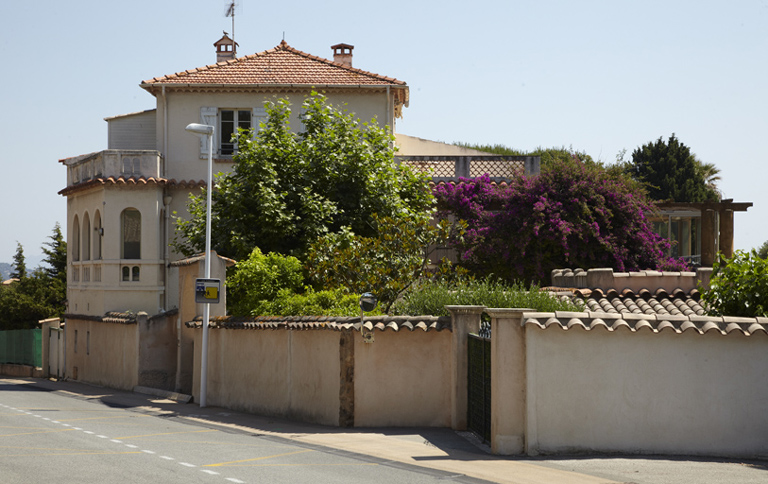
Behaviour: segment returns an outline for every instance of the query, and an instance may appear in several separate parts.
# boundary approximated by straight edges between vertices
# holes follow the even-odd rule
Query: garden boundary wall
[[[335,426],[424,426],[466,428],[466,383],[467,333],[479,330],[481,308],[450,307],[453,317],[376,317],[364,319],[364,331],[374,333],[374,342],[364,342],[359,318],[290,317],[286,318],[259,318],[245,322],[215,317],[209,329],[208,345],[207,402],[211,405]],[[196,400],[200,399],[201,323],[197,321],[186,324],[195,330],[195,366],[193,395]]]
[[[768,417],[765,412],[768,393],[768,319],[717,317],[594,313],[537,313],[524,310],[486,309],[492,318],[492,450],[500,454],[624,453],[631,454],[660,454],[768,458]]]

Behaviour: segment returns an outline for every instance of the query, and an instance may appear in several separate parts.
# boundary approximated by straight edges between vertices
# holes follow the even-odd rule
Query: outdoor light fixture
[[[377,299],[374,294],[368,292],[361,295],[359,301],[361,312],[361,329],[360,327],[361,334],[365,343],[373,343],[374,339],[373,330],[366,331],[364,325],[364,313],[369,312],[374,310],[377,304]]]
[[[214,126],[192,123],[186,126],[186,131],[200,135],[206,135],[208,138],[208,161],[206,193],[207,197],[206,214],[206,228],[204,274],[205,279],[210,279],[211,224],[212,186],[212,154]],[[208,344],[208,331],[210,315],[210,303],[206,301],[203,305],[203,330],[201,354],[200,399],[199,404],[201,408],[206,406],[207,382]]]

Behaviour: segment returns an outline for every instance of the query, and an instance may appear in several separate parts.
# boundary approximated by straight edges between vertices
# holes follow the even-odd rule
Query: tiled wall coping
[[[559,287],[584,288],[622,291],[628,289],[637,292],[644,289],[654,292],[661,288],[669,292],[680,289],[687,293],[694,289],[708,287],[713,268],[699,268],[694,272],[664,272],[651,270],[635,272],[614,272],[612,268],[585,269],[565,269],[552,270],[552,286]]]

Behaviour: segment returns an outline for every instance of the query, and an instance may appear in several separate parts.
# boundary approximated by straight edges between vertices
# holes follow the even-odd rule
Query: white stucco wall
[[[328,425],[339,425],[339,333],[334,331],[239,330],[211,329],[209,333],[207,404],[265,415],[274,415]],[[195,350],[193,392],[196,402],[200,397],[200,350],[202,343],[202,329],[195,331]]]
[[[68,291],[69,312],[75,314],[102,315],[108,311],[144,311],[150,314],[157,314],[163,305],[164,276],[164,229],[161,224],[163,213],[163,189],[156,185],[149,184],[132,187],[111,187],[106,189],[99,187],[68,197],[67,231],[69,272]],[[127,208],[133,208],[141,212],[141,259],[121,259],[121,212]],[[91,255],[86,261],[82,255],[83,222],[87,213],[91,223]],[[103,230],[101,256],[99,260],[95,247],[97,238],[94,221],[97,212],[101,218]],[[123,266],[140,267],[140,281],[123,281],[121,271]],[[74,226],[75,215],[79,219],[81,239],[81,255],[79,261],[75,261]],[[79,271],[79,280],[75,280],[75,271]]]
[[[605,452],[755,456],[768,456],[768,337],[762,333],[746,336],[740,334],[684,333],[617,330],[612,333],[599,329],[588,331],[576,328],[565,331],[555,326],[545,330],[526,326],[527,404],[526,440],[528,452],[557,453],[596,451]]]
[[[131,391],[138,383],[139,332],[136,324],[119,324],[80,320],[67,317],[65,328],[66,336],[66,376],[71,379]]]
[[[356,427],[377,426],[421,426],[450,427],[452,422],[451,405],[451,373],[452,369],[451,354],[451,331],[433,331],[425,332],[419,329],[412,331],[402,329],[398,332],[390,331],[375,331],[375,343],[364,343],[359,333],[355,335],[355,400],[354,407]]]
[[[207,177],[206,156],[201,157],[199,137],[184,130],[189,123],[201,123],[201,107],[263,109],[265,101],[275,101],[279,98],[286,98],[292,103],[291,126],[295,129],[301,129],[300,119],[301,105],[308,92],[282,93],[195,92],[191,93],[179,92],[166,92],[167,100],[163,100],[162,96],[158,96],[157,123],[157,138],[162,146],[164,142],[165,110],[167,105],[168,147],[164,153],[166,157],[167,178],[182,180],[203,180]],[[346,103],[346,108],[364,123],[375,117],[382,126],[388,118],[393,119],[392,109],[387,110],[387,96],[385,92],[346,92],[326,92],[330,104],[339,107]],[[214,172],[230,170],[232,165],[228,163],[217,163],[214,167]],[[217,134],[220,127],[216,126]]]

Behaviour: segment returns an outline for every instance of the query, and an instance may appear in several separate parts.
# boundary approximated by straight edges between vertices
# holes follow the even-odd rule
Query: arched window
[[[100,260],[103,258],[102,251],[102,235],[103,231],[101,218],[99,210],[97,210],[94,215],[93,222],[93,232],[92,236],[93,260]]]
[[[132,208],[127,208],[121,214],[121,238],[122,242],[121,251],[121,259],[141,259],[141,215],[139,211]]]
[[[80,261],[80,226],[79,219],[77,215],[75,215],[73,223],[72,238],[72,261]]]
[[[88,213],[86,212],[83,219],[81,240],[82,242],[82,260],[86,261],[90,259],[90,255],[91,239],[90,234],[91,230],[90,219]]]

